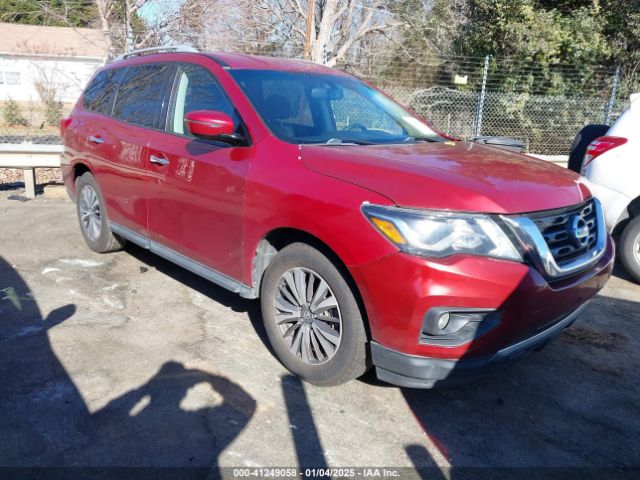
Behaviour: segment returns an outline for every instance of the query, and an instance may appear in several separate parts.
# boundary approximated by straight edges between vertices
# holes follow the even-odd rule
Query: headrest
[[[281,120],[290,118],[292,115],[291,105],[288,99],[282,95],[275,94],[268,97],[265,101],[264,110],[268,118],[274,120]]]

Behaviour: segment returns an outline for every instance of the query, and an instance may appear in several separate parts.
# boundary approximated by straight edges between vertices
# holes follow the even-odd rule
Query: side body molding
[[[175,264],[192,272],[226,289],[238,294],[243,298],[254,299],[258,297],[257,293],[255,289],[239,281],[213,269],[157,242],[152,241],[147,237],[138,234],[116,223],[111,222],[110,227],[113,233],[118,235],[145,249],[149,250],[153,253],[170,261]]]

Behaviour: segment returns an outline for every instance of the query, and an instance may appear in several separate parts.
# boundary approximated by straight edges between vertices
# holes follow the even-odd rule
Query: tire
[[[106,253],[121,250],[126,242],[112,233],[110,229],[103,198],[95,178],[88,172],[87,171],[76,179],[76,209],[80,228],[83,238],[91,250],[98,253]]]
[[[273,259],[266,271],[260,289],[262,316],[270,343],[279,360],[291,372],[309,383],[324,386],[341,384],[361,376],[367,369],[367,338],[362,314],[355,296],[344,277],[332,262],[318,250],[304,243],[294,243],[282,249]],[[297,293],[304,292],[303,302]],[[304,303],[311,296],[311,302]],[[296,348],[296,338],[300,339]]]
[[[624,267],[636,282],[640,283],[640,216],[630,220],[625,227],[620,238],[619,246],[620,252],[619,252],[621,261]]]
[[[594,124],[590,124],[581,129],[579,133],[576,136],[570,150],[568,164],[567,168],[577,173],[580,173],[587,148],[590,143],[597,138],[606,134],[610,127],[606,125]]]

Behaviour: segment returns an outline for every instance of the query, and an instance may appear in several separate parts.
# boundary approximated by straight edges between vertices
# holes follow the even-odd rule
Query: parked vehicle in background
[[[608,125],[600,124],[591,124],[584,127],[578,132],[570,149],[567,168],[577,173],[581,173],[582,166],[587,149],[591,142],[597,138],[606,134],[610,127]]]
[[[247,298],[259,298],[265,329],[276,356],[290,371],[317,385],[333,385],[358,377],[373,364],[380,380],[409,387],[428,387],[467,380],[543,346],[577,318],[585,303],[603,287],[611,273],[613,249],[600,206],[578,175],[554,165],[488,146],[446,139],[386,95],[350,75],[308,62],[223,53],[201,54],[177,50],[170,53],[134,52],[98,71],[68,119],[60,124],[64,142],[63,173],[71,197],[76,199],[80,229],[89,247],[98,253],[116,250],[129,240]]]
[[[608,229],[619,234],[618,251],[623,265],[636,281],[640,282],[640,93],[631,96],[631,105],[605,133],[592,141],[587,147],[581,167],[581,172],[589,181],[589,186],[602,203]]]

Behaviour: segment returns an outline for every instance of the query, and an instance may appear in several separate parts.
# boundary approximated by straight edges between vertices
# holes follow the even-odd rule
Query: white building
[[[64,102],[75,102],[93,73],[105,60],[106,44],[101,31],[96,29],[40,26],[0,23],[0,101],[11,99],[18,101],[41,101],[36,87],[39,83],[55,91],[57,101]]]

